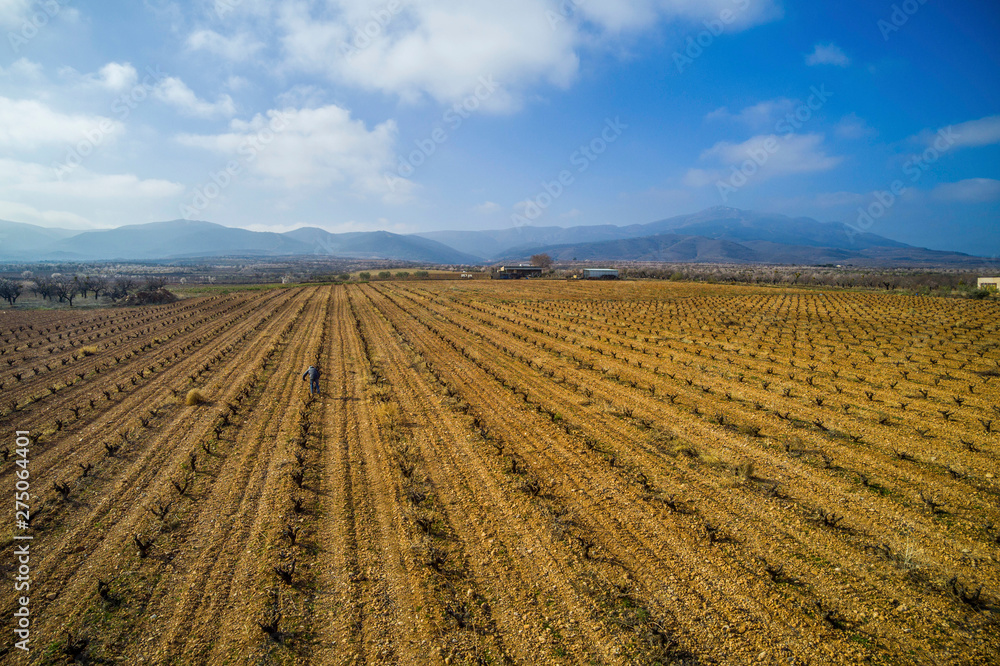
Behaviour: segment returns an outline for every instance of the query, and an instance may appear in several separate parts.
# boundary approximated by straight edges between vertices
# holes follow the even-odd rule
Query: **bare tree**
[[[107,278],[103,276],[91,276],[89,279],[90,288],[93,292],[95,299],[99,298],[102,294],[106,294],[109,288],[109,282]]]
[[[542,253],[541,254],[531,255],[530,260],[531,264],[537,267],[548,268],[552,265],[553,261],[549,254]]]
[[[132,277],[126,276],[118,276],[113,282],[110,287],[105,293],[110,296],[113,300],[118,300],[127,297],[136,287],[136,282]]]
[[[83,287],[79,278],[75,276],[62,276],[54,281],[54,295],[58,298],[60,302],[68,302],[70,307],[73,307],[73,302],[75,298],[83,292]]]
[[[7,301],[12,306],[14,305],[17,299],[21,295],[23,288],[22,283],[13,280],[5,279],[0,279],[0,297]]]
[[[44,300],[46,299],[51,300],[55,294],[55,284],[51,278],[40,277],[35,280],[31,289],[36,296],[40,296]]]

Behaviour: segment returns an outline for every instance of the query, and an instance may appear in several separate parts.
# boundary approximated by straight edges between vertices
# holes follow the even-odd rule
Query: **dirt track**
[[[228,663],[397,664],[473,663],[744,664],[984,664],[1000,653],[1000,497],[996,431],[1000,429],[1000,336],[996,303],[871,294],[792,292],[705,285],[415,282],[304,288],[193,299],[133,312],[13,313],[0,320],[0,416],[11,450],[14,429],[32,430],[32,652],[0,655],[6,663],[65,663],[68,637],[86,640],[83,663],[207,664]],[[312,400],[300,373],[317,359],[324,371],[321,396]],[[3,527],[5,585],[13,585],[11,521]],[[0,488],[13,495],[14,455],[0,465]],[[207,403],[183,404],[190,389],[202,391]],[[16,600],[6,594],[2,610],[8,622]]]

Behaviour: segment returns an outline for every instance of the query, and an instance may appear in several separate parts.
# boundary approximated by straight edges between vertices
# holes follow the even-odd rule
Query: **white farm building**
[[[989,289],[996,290],[1000,289],[1000,277],[979,277],[977,287],[980,289]]]
[[[609,280],[618,279],[619,275],[619,271],[617,269],[605,268],[583,268],[583,279],[602,279]]]

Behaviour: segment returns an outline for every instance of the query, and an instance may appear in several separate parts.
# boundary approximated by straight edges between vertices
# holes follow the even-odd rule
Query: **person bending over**
[[[303,375],[303,381],[307,376],[310,380],[310,390],[311,394],[319,394],[320,387],[319,383],[320,373],[318,366],[312,364]]]

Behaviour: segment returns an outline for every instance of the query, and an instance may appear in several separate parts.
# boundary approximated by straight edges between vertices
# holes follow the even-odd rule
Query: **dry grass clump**
[[[85,357],[94,355],[98,353],[99,349],[95,346],[87,346],[80,349],[79,352],[80,357]]]
[[[394,429],[402,424],[402,414],[397,403],[388,401],[378,404],[374,409],[376,416],[383,425],[390,430]]]
[[[207,401],[199,389],[192,389],[186,394],[185,401],[186,406],[194,406],[202,404]]]
[[[735,466],[734,471],[737,482],[741,484],[747,483],[753,480],[754,476],[754,466],[752,462],[744,461]]]

